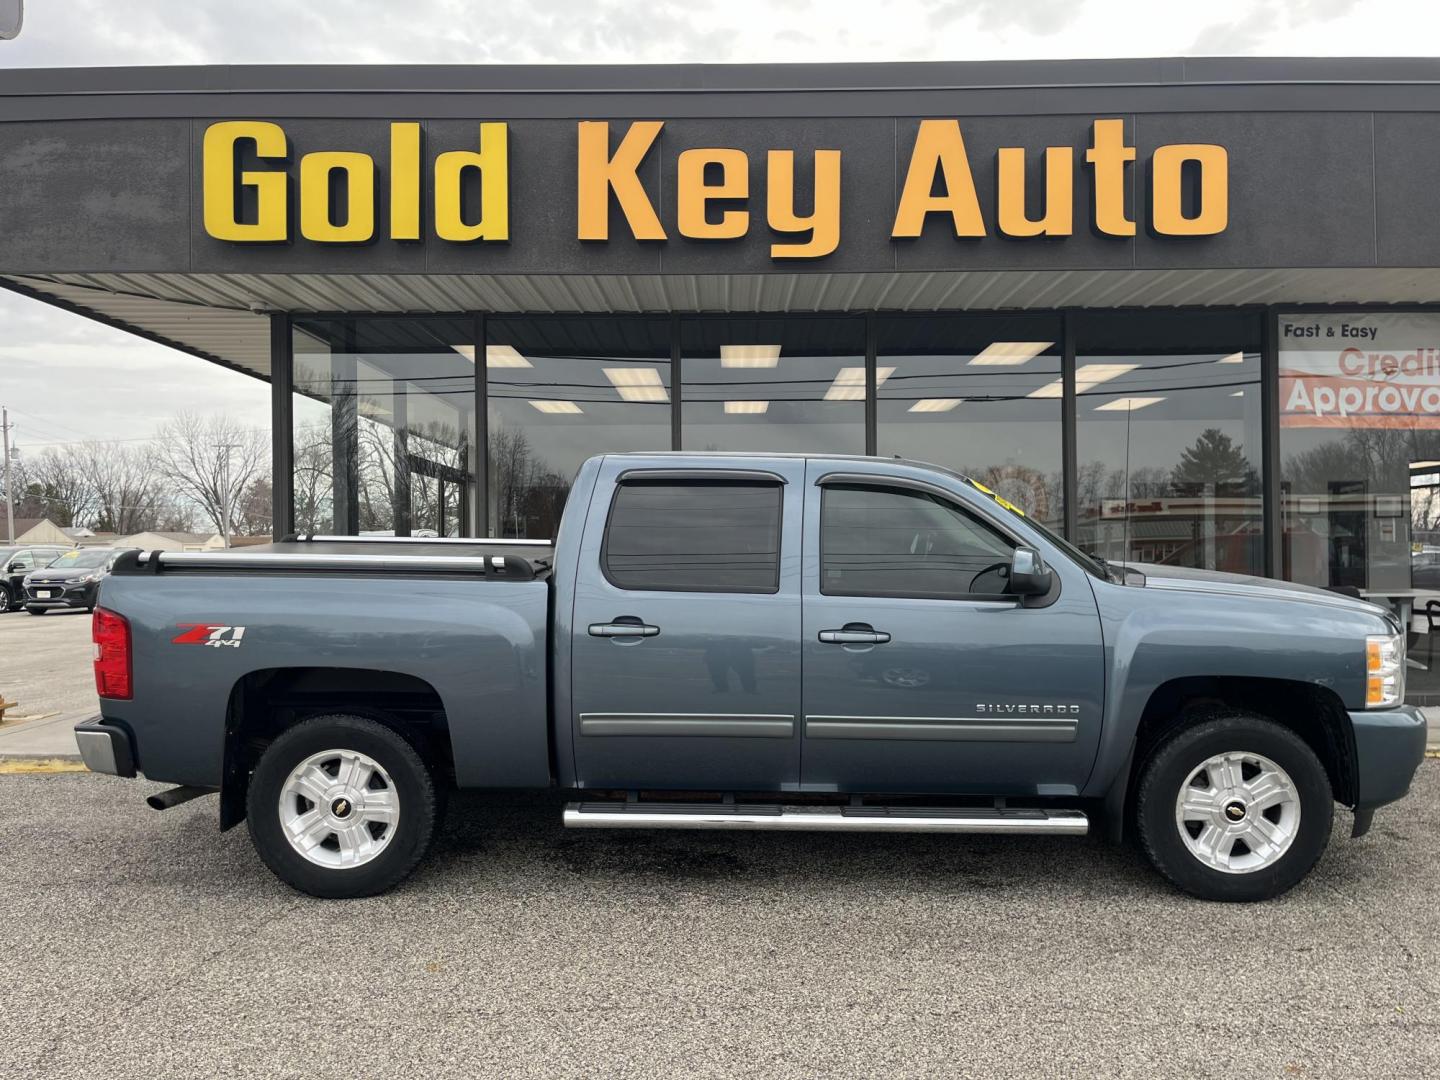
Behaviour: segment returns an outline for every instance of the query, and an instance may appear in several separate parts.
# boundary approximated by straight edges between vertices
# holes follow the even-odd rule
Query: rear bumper
[[[83,762],[90,771],[131,778],[136,776],[135,758],[129,734],[125,729],[96,717],[75,727],[75,737]]]
[[[1414,774],[1424,758],[1427,735],[1427,722],[1420,710],[1411,705],[1387,710],[1350,712],[1356,751],[1356,836],[1364,831],[1375,808],[1400,799],[1408,793]]]

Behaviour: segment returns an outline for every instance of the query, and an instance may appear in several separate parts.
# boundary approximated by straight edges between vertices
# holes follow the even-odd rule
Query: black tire
[[[416,746],[395,730],[367,717],[338,714],[313,717],[283,732],[264,750],[251,775],[247,798],[247,821],[252,841],[263,862],[282,880],[299,891],[321,898],[353,898],[384,893],[408,876],[426,853],[438,831],[443,811],[443,791]],[[388,772],[400,810],[395,834],[375,858],[358,866],[339,868],[317,865],[293,848],[285,834],[280,817],[280,795],[292,771],[311,756],[330,750],[354,750],[366,755]]]
[[[1234,711],[1210,710],[1197,715],[1163,737],[1148,756],[1139,776],[1135,807],[1137,834],[1143,851],[1161,875],[1189,894],[1209,901],[1256,902],[1282,895],[1310,873],[1329,843],[1334,811],[1333,794],[1326,770],[1311,748],[1293,731],[1267,719]],[[1236,751],[1262,755],[1288,773],[1299,801],[1299,822],[1288,848],[1271,862],[1248,872],[1229,872],[1209,866],[1189,849],[1177,821],[1177,798],[1191,774],[1212,756]]]
[[[15,609],[12,595],[8,586],[0,585],[0,615],[8,613]]]

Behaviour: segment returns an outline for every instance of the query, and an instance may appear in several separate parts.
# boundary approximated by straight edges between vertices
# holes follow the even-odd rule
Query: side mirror
[[[1048,593],[1052,584],[1052,573],[1036,549],[1029,547],[1016,547],[1012,555],[1009,592],[1021,596],[1038,596]]]
[[[17,573],[26,570],[27,568],[25,564],[19,561],[14,561],[7,568],[7,573]]]

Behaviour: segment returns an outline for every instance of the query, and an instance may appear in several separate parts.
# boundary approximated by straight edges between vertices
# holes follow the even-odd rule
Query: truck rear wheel
[[[260,857],[279,878],[304,893],[323,898],[362,897],[384,892],[405,878],[424,856],[437,832],[441,814],[441,791],[415,746],[396,731],[370,718],[348,715],[330,715],[311,718],[282,733],[263,751],[251,777],[247,799],[247,820],[252,840]]]
[[[1236,713],[1218,712],[1168,734],[1152,752],[1142,771],[1136,797],[1137,830],[1143,850],[1159,872],[1187,893],[1208,900],[1250,902],[1273,898],[1289,890],[1310,872],[1328,844],[1333,818],[1333,796],[1325,768],[1308,745],[1292,731],[1267,719]]]

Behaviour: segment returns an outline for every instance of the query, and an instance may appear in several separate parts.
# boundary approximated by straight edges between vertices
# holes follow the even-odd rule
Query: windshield
[[[968,486],[986,496],[1009,512],[1023,519],[1049,541],[1062,550],[1091,574],[1107,581],[1112,580],[1108,570],[1103,562],[1086,553],[1035,519],[1026,515],[1024,511],[985,485],[966,475],[945,470],[958,478]]]
[[[90,550],[76,550],[67,552],[48,564],[48,568],[59,569],[83,569],[102,567],[112,555],[111,551],[102,549],[98,550]]]

